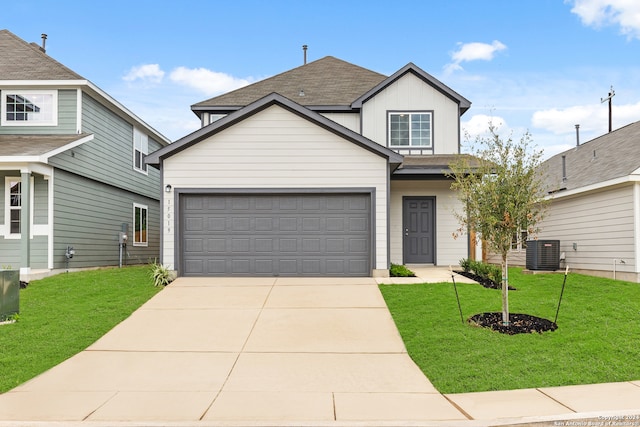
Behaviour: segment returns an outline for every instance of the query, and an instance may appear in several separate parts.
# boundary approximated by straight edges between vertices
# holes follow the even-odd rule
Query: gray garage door
[[[243,195],[205,194],[180,194],[180,233],[181,275],[189,276],[369,276],[371,269],[371,194],[265,194]]]

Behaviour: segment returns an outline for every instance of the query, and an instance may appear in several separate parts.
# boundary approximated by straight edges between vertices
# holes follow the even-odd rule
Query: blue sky
[[[465,0],[392,2],[347,0],[298,1],[270,0],[179,2],[136,0],[111,0],[107,2],[59,0],[32,0],[24,2],[3,1],[0,25],[29,42],[41,42],[40,33],[47,33],[47,53],[101,88],[173,141],[198,128],[199,124],[189,105],[303,64],[302,44],[308,45],[308,61],[331,55],[388,76],[411,61],[472,101],[472,107],[462,118],[463,127],[472,137],[485,131],[489,120],[501,125],[501,133],[519,139],[527,129],[547,157],[576,145],[575,124],[580,124],[581,143],[608,132],[608,106],[601,102],[613,85],[613,129],[640,120],[640,2],[629,0]]]

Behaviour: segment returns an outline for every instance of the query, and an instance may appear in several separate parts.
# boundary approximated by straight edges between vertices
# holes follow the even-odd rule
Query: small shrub
[[[501,284],[502,282],[502,270],[500,266],[491,264],[492,265],[488,265],[488,278],[497,284]]]
[[[473,267],[475,274],[476,274],[481,277],[486,278],[488,277],[490,268],[489,265],[482,262],[475,262]]]
[[[390,276],[393,277],[415,277],[415,273],[408,269],[406,266],[402,265],[394,264],[392,262],[390,269]]]
[[[460,265],[464,272],[468,273],[471,269],[471,264],[472,260],[464,258],[459,261]]]
[[[155,286],[166,286],[171,283],[173,279],[171,271],[167,267],[160,263],[154,261],[151,265],[151,276],[153,280]]]

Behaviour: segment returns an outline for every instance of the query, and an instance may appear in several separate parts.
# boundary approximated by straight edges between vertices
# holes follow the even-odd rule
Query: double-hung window
[[[53,90],[16,90],[6,89],[2,90],[0,108],[2,113],[0,119],[0,125],[5,126],[53,126],[57,125],[57,91]]]
[[[4,203],[5,208],[4,212],[6,232],[5,237],[14,238],[20,237],[20,220],[22,216],[22,183],[19,177],[5,177],[5,184],[4,192],[5,196]]]
[[[432,148],[432,112],[388,112],[389,146],[395,148]]]
[[[147,234],[148,236],[148,207],[144,205],[134,204],[134,238],[133,242],[134,246],[148,246]]]
[[[149,151],[148,146],[148,136],[136,128],[133,128],[133,152],[134,156],[133,161],[133,165],[134,169],[138,171],[147,174],[147,165],[145,165],[144,161]]]

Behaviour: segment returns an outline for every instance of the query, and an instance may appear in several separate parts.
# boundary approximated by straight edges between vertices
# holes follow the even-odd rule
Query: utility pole
[[[608,132],[610,133],[612,130],[612,99],[614,95],[615,97],[615,93],[612,86],[611,85],[610,91],[607,98],[601,98],[601,103],[603,103],[608,100],[609,114],[609,123]]]

